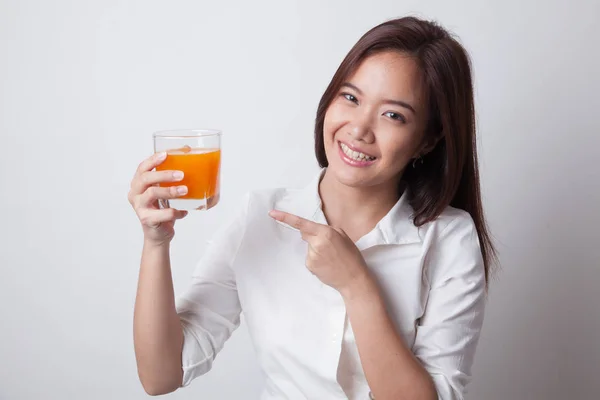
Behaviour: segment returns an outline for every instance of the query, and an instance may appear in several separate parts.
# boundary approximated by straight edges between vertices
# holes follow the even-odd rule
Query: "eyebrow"
[[[386,99],[383,103],[389,104],[393,104],[407,109],[411,111],[416,115],[416,111],[415,110],[409,103],[399,100]],[[344,82],[341,86],[342,87],[347,87],[352,89],[355,90],[358,94],[363,95],[363,93],[358,87],[353,84],[348,82]]]

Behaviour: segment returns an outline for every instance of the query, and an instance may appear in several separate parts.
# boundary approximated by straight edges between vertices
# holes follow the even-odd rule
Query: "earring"
[[[422,156],[419,156],[413,160],[412,167],[415,168],[417,167],[417,162],[418,162],[422,165],[424,161]]]

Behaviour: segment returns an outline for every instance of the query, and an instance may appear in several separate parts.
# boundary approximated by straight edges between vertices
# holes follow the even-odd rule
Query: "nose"
[[[351,121],[349,133],[353,139],[367,143],[371,143],[374,141],[374,137],[372,123],[372,118],[368,112],[364,112],[360,113],[353,114],[353,120]]]

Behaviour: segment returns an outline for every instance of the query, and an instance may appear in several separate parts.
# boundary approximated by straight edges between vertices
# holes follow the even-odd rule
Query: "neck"
[[[372,230],[397,202],[400,196],[400,190],[396,181],[365,187],[349,187],[336,180],[327,169],[319,185],[319,193],[322,201],[323,211],[328,222],[331,226],[343,229],[351,239],[356,240]]]

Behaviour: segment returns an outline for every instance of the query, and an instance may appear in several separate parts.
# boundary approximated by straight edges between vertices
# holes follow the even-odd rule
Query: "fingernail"
[[[177,188],[177,192],[180,194],[186,194],[188,192],[188,188],[185,186],[180,186]]]
[[[161,152],[157,154],[157,158],[158,160],[162,160],[166,158],[167,154],[166,152]]]
[[[179,180],[183,179],[184,175],[185,174],[181,171],[175,171],[173,174],[173,178],[177,180]]]

